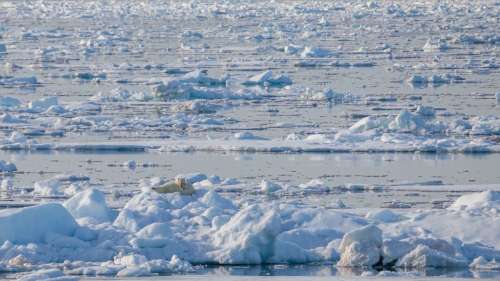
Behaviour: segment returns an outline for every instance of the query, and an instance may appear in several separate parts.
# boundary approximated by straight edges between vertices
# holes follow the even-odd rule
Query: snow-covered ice
[[[341,267],[400,267],[406,269],[436,267],[493,267],[495,260],[500,258],[500,243],[496,230],[500,227],[498,198],[491,192],[464,195],[456,200],[448,210],[399,211],[397,214],[387,210],[374,210],[366,214],[348,210],[330,210],[319,207],[303,207],[288,203],[252,203],[242,199],[235,201],[224,197],[212,190],[201,188],[191,197],[178,194],[159,194],[146,190],[133,196],[118,214],[110,210],[100,191],[91,189],[78,193],[62,204],[49,203],[12,210],[0,211],[1,246],[0,253],[2,267],[9,271],[16,271],[25,268],[58,268],[46,263],[65,263],[65,274],[144,276],[162,272],[189,272],[195,270],[191,264],[247,264],[329,262]],[[476,198],[468,208],[455,208],[472,196]],[[23,263],[16,262],[22,257]],[[480,234],[475,229],[482,229]]]

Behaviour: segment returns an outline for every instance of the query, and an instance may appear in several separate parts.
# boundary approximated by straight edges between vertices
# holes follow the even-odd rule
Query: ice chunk
[[[387,126],[388,122],[388,120],[374,116],[368,116],[361,119],[354,124],[349,128],[349,131],[354,133],[358,133],[381,127],[383,127]]]
[[[179,196],[184,198],[182,198],[172,195],[173,198],[177,199],[181,202],[170,202],[156,192],[152,191],[145,191],[136,195],[128,201],[118,215],[118,216],[113,223],[114,226],[125,229],[131,232],[135,232],[152,223],[157,222],[163,222],[171,219],[171,215],[168,210],[174,207],[173,204],[184,205],[188,203],[191,199],[190,196]],[[183,199],[187,201],[182,201]]]
[[[62,186],[60,181],[53,179],[48,179],[50,180],[46,180],[35,182],[34,187],[34,193],[38,194],[39,195],[48,197],[55,196],[59,196],[63,194]]]
[[[215,233],[214,244],[221,249],[211,253],[216,261],[222,264],[259,264],[263,263],[271,257],[273,253],[272,251],[274,239],[281,232],[281,224],[278,210],[272,206],[253,204],[241,210],[235,215]]]
[[[145,238],[168,238],[173,236],[173,232],[172,232],[170,224],[166,223],[153,223],[141,229],[137,234],[138,237]]]
[[[303,189],[306,192],[317,193],[321,193],[329,191],[330,189],[322,180],[318,179],[313,179],[308,182],[303,184],[300,184],[299,187]]]
[[[2,191],[6,191],[8,192],[13,190],[14,189],[14,185],[13,182],[12,177],[4,177],[1,181],[0,186],[0,190]]]
[[[153,273],[149,271],[147,267],[143,266],[131,266],[123,269],[119,271],[116,275],[118,277],[144,277],[151,276],[154,274]]]
[[[334,55],[335,54],[331,51],[326,49],[316,47],[312,47],[308,46],[306,47],[305,47],[301,54],[301,57],[304,58],[321,58],[330,57]]]
[[[15,164],[10,162],[7,162],[3,160],[0,160],[0,172],[13,172],[17,171],[17,168]]]
[[[318,143],[324,143],[329,141],[329,137],[327,135],[323,134],[310,134],[312,135],[308,135],[304,140],[305,142]]]
[[[331,89],[326,89],[325,91],[319,92],[311,92],[307,91],[300,96],[301,99],[315,101],[326,101],[331,102],[337,104],[347,103],[351,102],[355,100],[355,97],[349,94],[341,93],[334,91]]]
[[[337,265],[345,267],[354,267],[373,266],[380,262],[382,254],[382,231],[377,227],[373,225],[368,225],[345,234],[340,245],[339,249],[341,253],[341,258]]]
[[[267,180],[262,180],[260,184],[261,193],[262,192],[268,194],[276,192],[281,190],[282,188],[280,185]]]
[[[410,252],[414,247],[412,244],[406,241],[402,241],[394,239],[387,239],[383,241],[382,251],[383,257],[383,263],[386,264],[391,264],[393,263],[403,256]]]
[[[185,31],[180,35],[184,38],[198,39],[202,39],[203,38],[203,34],[199,32],[188,30],[189,31]]]
[[[42,112],[47,110],[52,106],[58,105],[58,101],[57,97],[47,97],[32,101],[28,104],[28,108],[30,111],[37,112]]]
[[[179,79],[180,82],[186,84],[195,84],[207,86],[215,86],[220,85],[225,86],[226,83],[229,78],[228,74],[224,76],[219,79],[220,78],[213,78],[208,76],[206,72],[207,71],[199,70],[194,70],[194,71],[187,73]]]
[[[168,269],[172,272],[191,272],[194,270],[191,264],[175,255],[173,255],[170,260],[169,262]]]
[[[500,263],[495,260],[489,261],[487,261],[484,257],[480,256],[476,258],[475,258],[471,264],[469,266],[470,268],[480,270],[500,270]]]
[[[160,273],[164,274],[179,273],[184,273],[189,272],[194,270],[190,263],[182,260],[175,255],[171,257],[170,261],[166,260],[149,260],[144,256],[135,254],[129,255],[115,258],[114,264],[120,266],[122,269],[115,275],[118,277],[134,277],[149,276]]]
[[[28,139],[27,140],[26,136],[19,132],[15,131],[8,137],[8,141],[9,143],[18,144],[22,144],[26,143]]]
[[[213,190],[209,190],[200,200],[200,201],[210,207],[222,209],[227,209],[231,210],[236,209],[236,208],[232,201],[223,197]]]
[[[417,114],[423,116],[430,117],[434,117],[435,115],[435,111],[433,107],[427,106],[420,106],[422,105],[418,106],[416,111],[414,112]]]
[[[274,249],[274,254],[272,261],[281,263],[285,262],[290,263],[304,263],[322,260],[326,260],[330,261],[334,260],[338,260],[339,256],[336,249],[333,245],[337,245],[343,233],[335,229],[323,226],[320,224],[295,228],[281,233],[276,238]]]
[[[67,78],[87,81],[92,80],[97,80],[101,79],[104,80],[107,78],[107,74],[105,73],[100,73],[82,72],[78,72],[76,73],[72,73],[68,75],[65,75],[65,78]]]
[[[268,70],[254,76],[250,77],[247,81],[243,82],[243,85],[252,86],[250,85],[271,86],[284,86],[292,84],[292,80],[287,76],[283,75],[274,76],[272,71]]]
[[[399,260],[396,264],[397,267],[410,268],[420,268],[420,269],[429,267],[440,268],[444,268],[463,267],[467,266],[466,261],[462,258],[455,257],[448,254],[439,250],[433,249],[426,245],[419,244],[414,250],[407,254]]]
[[[425,129],[425,123],[423,119],[422,121],[422,117],[414,115],[408,111],[406,110],[402,110],[394,119],[393,121],[389,123],[388,128],[389,126],[389,129],[398,131],[403,132],[418,132],[418,130]]]
[[[57,105],[53,105],[49,107],[44,113],[50,115],[54,115],[56,116],[67,112],[67,111],[63,106]]]
[[[443,84],[457,83],[462,82],[466,79],[462,77],[455,74],[446,74],[442,75],[434,74],[428,77],[427,77],[419,75],[414,75],[410,77],[407,81],[409,84],[415,87],[425,87],[429,85],[429,84],[435,86],[439,86]]]
[[[29,77],[1,77],[0,75],[0,85],[19,86],[34,86],[39,83],[38,82],[37,78],[33,76]]]
[[[265,140],[267,139],[262,137],[256,136],[250,132],[239,132],[234,134],[234,138],[238,140]]]
[[[175,177],[175,179],[179,179],[181,178],[185,179],[187,183],[193,184],[207,179],[208,178],[207,175],[206,175],[202,173],[191,173],[187,174],[180,174]]]
[[[157,83],[152,87],[153,95],[160,98],[167,99],[202,99],[206,100],[211,99],[255,99],[259,97],[255,92],[246,90],[247,91],[242,91],[232,92],[225,88],[214,88],[215,85],[206,85],[203,83],[215,83],[212,79],[208,80],[203,79],[194,84],[193,81],[198,81],[191,78],[189,80],[173,79],[166,80],[160,83]],[[198,85],[201,83],[202,88]]]
[[[0,99],[0,106],[5,107],[16,107],[20,105],[21,103],[17,98],[6,96],[1,96]]]
[[[176,250],[179,251],[178,245],[181,245],[183,241],[180,241],[175,235],[169,223],[153,223],[140,230],[137,234],[137,238],[130,240],[130,244],[137,248],[164,248],[168,247],[168,250],[175,253]],[[165,251],[164,254],[168,254]]]
[[[383,209],[383,210],[374,211],[370,211],[365,217],[368,219],[380,222],[387,223],[397,222],[401,220],[402,218],[401,216],[387,209]]]
[[[427,84],[429,82],[427,78],[427,77],[419,75],[413,75],[406,81],[410,84],[415,85],[419,85],[419,86]]]
[[[486,191],[479,193],[475,193],[463,195],[456,200],[448,209],[453,210],[463,210],[486,209],[493,209],[500,210],[500,192],[496,191]]]
[[[347,208],[347,207],[344,202],[340,199],[338,199],[334,202],[332,202],[332,208],[341,209]]]
[[[112,218],[112,213],[111,209],[107,205],[105,199],[104,193],[96,189],[89,189],[78,193],[63,203],[64,207],[72,214],[74,218],[89,218],[97,223],[110,221]]]
[[[441,39],[437,40],[428,39],[424,46],[423,47],[424,52],[428,52],[443,51],[449,48],[447,44],[444,40]]]
[[[233,178],[227,178],[223,180],[221,184],[224,185],[235,185],[240,183],[241,182],[237,179]]]
[[[117,273],[116,277],[131,277],[148,276],[153,275],[149,269],[146,265],[147,261],[148,261],[146,257],[142,255],[133,254],[119,257],[115,257],[114,263],[125,267]]]
[[[71,214],[60,204],[56,203],[48,203],[30,207],[15,209],[9,209],[0,211],[0,243],[7,241],[23,244],[28,243],[37,243],[44,242],[47,234],[52,233],[67,236],[73,235],[78,226]]]
[[[291,44],[286,46],[285,46],[283,50],[286,54],[288,54],[292,55],[297,54],[303,50],[304,49],[303,47],[298,45]]]
[[[25,120],[18,117],[10,114],[8,113],[2,113],[4,114],[0,115],[0,122],[3,123],[26,123],[26,121]]]

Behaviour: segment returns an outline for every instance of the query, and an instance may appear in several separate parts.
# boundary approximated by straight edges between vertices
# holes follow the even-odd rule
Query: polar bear
[[[182,195],[192,195],[196,192],[192,184],[188,182],[185,178],[181,177],[176,177],[174,181],[169,182],[164,185],[157,187],[153,187],[153,191],[154,190],[159,193],[173,193],[178,192]]]

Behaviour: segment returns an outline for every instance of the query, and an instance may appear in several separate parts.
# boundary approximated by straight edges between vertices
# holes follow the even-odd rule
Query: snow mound
[[[83,218],[89,218],[97,222],[106,222],[111,220],[112,215],[112,211],[106,204],[104,193],[98,190],[94,189],[90,189],[83,191],[76,194],[65,202],[64,201],[63,205],[73,216],[73,217],[78,219]]]
[[[500,192],[494,191],[486,191],[479,193],[475,193],[463,195],[456,200],[448,209],[451,210],[466,210],[489,209],[493,209],[500,210]]]
[[[231,218],[229,222],[222,226],[215,235],[214,244],[222,248],[216,252],[217,262],[221,264],[260,264],[271,258],[274,238],[281,232],[281,224],[278,211],[271,206],[264,207],[259,205],[252,205],[243,209]]]
[[[9,209],[0,211],[0,243],[7,241],[20,244],[44,242],[47,235],[52,233],[67,236],[73,235],[78,226],[71,214],[60,204],[54,203],[49,203],[36,206],[17,209]]]
[[[463,267],[467,266],[466,260],[459,257],[455,257],[445,253],[445,252],[430,248],[429,246],[419,244],[414,250],[407,254],[399,260],[398,259],[397,265],[398,267],[423,269],[424,268],[450,268]]]
[[[476,258],[475,258],[471,264],[469,266],[470,268],[478,270],[500,270],[500,263],[495,260],[489,261],[487,261],[484,257],[480,256]]]
[[[118,215],[113,224],[117,227],[123,228],[129,231],[134,232],[138,231],[144,227],[154,222],[160,222],[168,220],[171,217],[168,210],[174,207],[158,193],[150,191],[140,193],[129,200]]]
[[[28,108],[30,111],[38,113],[39,112],[43,112],[47,110],[52,106],[57,106],[58,104],[58,98],[56,97],[47,97],[32,101],[28,104]]]
[[[307,91],[300,96],[301,99],[311,101],[327,101],[335,104],[339,104],[350,103],[356,100],[356,97],[350,94],[337,92],[331,89],[325,89],[324,91],[320,92],[315,92]]]
[[[323,48],[306,46],[300,55],[303,58],[324,58],[333,56],[335,53],[329,50]]]
[[[49,180],[44,180],[36,182],[35,181],[34,188],[34,193],[45,197],[59,196],[63,194],[62,189],[62,185],[60,181],[53,179],[47,179]]]
[[[345,234],[340,245],[341,258],[337,265],[343,267],[356,267],[373,266],[380,262],[382,253],[382,231],[377,227],[373,225],[368,225]]]
[[[368,213],[365,217],[368,219],[380,222],[388,223],[397,222],[402,220],[401,216],[387,209],[383,209],[385,210],[372,211]]]
[[[282,189],[281,185],[277,184],[267,180],[262,180],[260,184],[260,189],[262,193],[268,194],[276,192],[282,190]]]
[[[274,76],[272,71],[269,70],[251,77],[246,81],[243,82],[243,85],[250,86],[258,85],[261,86],[270,86],[281,87],[289,85],[293,84],[292,83],[292,81],[288,76],[284,75],[278,75]]]

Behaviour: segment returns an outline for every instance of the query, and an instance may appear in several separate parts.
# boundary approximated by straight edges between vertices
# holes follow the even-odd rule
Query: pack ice
[[[147,276],[162,273],[188,272],[195,270],[197,264],[265,264],[269,263],[300,264],[315,262],[330,262],[339,267],[421,268],[474,267],[493,264],[500,256],[498,233],[500,226],[500,193],[492,191],[462,195],[447,209],[436,210],[392,211],[388,209],[374,209],[367,213],[339,209],[335,210],[316,207],[306,207],[285,202],[255,203],[243,199],[236,201],[226,198],[212,189],[203,188],[196,184],[197,190],[193,196],[184,196],[177,193],[159,194],[146,187],[134,196],[117,212],[109,208],[102,192],[94,189],[84,190],[63,203],[46,203],[31,207],[0,211],[0,248],[1,268],[5,271],[46,270],[59,268],[58,264],[64,263],[63,275],[90,275]],[[277,183],[263,182],[264,195],[277,188]]]
[[[175,193],[160,194],[152,190],[169,182],[158,173],[178,173],[191,171],[173,171],[175,162],[159,167],[150,160],[159,155],[168,159],[175,153],[207,152],[244,159],[248,152],[293,157],[300,153],[310,153],[312,162],[321,153],[352,155],[379,153],[381,161],[392,161],[393,155],[433,155],[436,159],[469,156],[475,160],[500,153],[500,95],[498,91],[500,10],[498,1],[481,0],[431,1],[321,1],[301,0],[279,1],[180,1],[160,0],[138,1],[58,1],[0,0],[0,206],[0,245],[0,276],[33,280],[72,280],[84,276],[135,277],[196,272],[206,265],[285,265],[326,264],[347,272],[376,270],[389,277],[393,271],[468,268],[475,273],[500,269],[500,198],[498,184],[449,186],[445,179],[424,179],[428,193],[445,193],[448,197],[435,208],[421,209],[393,199],[390,194],[409,191],[404,197],[421,192],[411,184],[379,186],[354,183],[327,187],[322,178],[295,184],[284,178],[310,172],[301,161],[292,172],[253,164],[270,178],[257,177],[253,183],[247,182],[249,169],[236,176],[224,161],[226,178],[198,173],[180,175],[197,190],[191,197]],[[145,179],[110,186],[91,183],[89,177],[78,175],[82,171],[99,173],[90,165],[108,154],[121,159],[104,164],[110,170]],[[387,208],[349,208],[361,191],[385,201]],[[76,171],[46,179],[44,166],[31,159],[39,159]],[[334,170],[324,177],[346,177],[358,181],[358,166],[346,172]],[[311,194],[328,201],[328,208],[307,200]],[[196,170],[197,158],[182,168]],[[89,155],[87,160],[76,163],[81,155]],[[484,173],[469,176],[473,182]],[[433,195],[423,200],[435,203]],[[468,172],[461,168],[460,179]],[[108,175],[96,180],[106,182]]]

